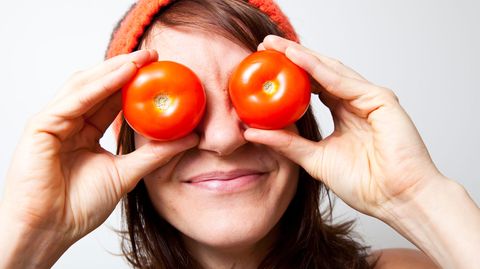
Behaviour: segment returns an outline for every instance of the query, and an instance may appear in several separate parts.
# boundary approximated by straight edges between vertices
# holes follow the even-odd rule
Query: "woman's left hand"
[[[445,179],[436,168],[417,130],[408,115],[400,105],[397,97],[391,90],[372,84],[357,73],[336,60],[318,54],[294,42],[275,36],[270,35],[265,38],[259,49],[272,49],[285,53],[288,58],[308,72],[323,88],[320,92],[316,92],[321,100],[331,111],[334,123],[334,133],[318,142],[308,140],[291,131],[283,130],[269,130],[247,129],[244,137],[252,142],[265,144],[283,154],[304,168],[310,175],[326,184],[335,194],[352,207],[364,213],[380,218],[394,205],[400,205],[435,180]]]

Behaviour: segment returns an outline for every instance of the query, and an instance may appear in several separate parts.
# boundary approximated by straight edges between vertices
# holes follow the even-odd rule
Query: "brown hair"
[[[371,268],[375,265],[367,262],[369,247],[363,246],[354,240],[352,229],[354,221],[332,224],[332,204],[329,191],[323,183],[314,179],[300,167],[299,179],[296,193],[289,206],[279,222],[279,227],[281,236],[260,264],[259,268]],[[200,264],[189,253],[180,238],[180,232],[159,215],[151,203],[143,179],[135,188],[123,198],[124,231],[120,232],[122,239],[122,252],[130,264],[136,268],[201,268]],[[215,32],[254,52],[267,34],[284,35],[270,18],[243,0],[184,0],[174,1],[158,13],[142,38],[148,39],[154,26],[160,24],[167,27],[182,26]],[[314,141],[322,140],[316,121],[310,108],[296,124],[301,136]],[[118,140],[117,154],[126,154],[135,150],[134,133],[123,118]],[[321,199],[328,199],[328,206],[321,211],[320,204]],[[320,87],[313,83],[312,87]]]

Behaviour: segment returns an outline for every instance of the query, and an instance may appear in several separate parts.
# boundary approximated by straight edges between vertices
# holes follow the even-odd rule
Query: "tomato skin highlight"
[[[310,87],[310,81],[308,73],[288,59],[285,55],[277,51],[272,50],[256,51],[244,59],[237,67],[232,74],[229,81],[229,92],[232,103],[235,108],[240,119],[251,127],[263,129],[281,129],[295,122],[302,117],[308,108],[311,94]]]
[[[193,131],[200,121],[205,110],[206,104],[206,95],[201,82],[194,72],[184,65],[175,62],[167,61],[160,61],[151,63],[139,69],[134,77],[122,88],[122,100],[123,114],[127,122],[136,132],[149,139],[162,141],[173,140],[183,137]]]

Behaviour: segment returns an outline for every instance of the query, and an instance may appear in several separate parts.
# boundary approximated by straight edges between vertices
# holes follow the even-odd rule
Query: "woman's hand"
[[[391,90],[372,84],[354,71],[337,61],[318,54],[294,42],[275,36],[267,36],[258,49],[272,49],[285,53],[288,58],[307,71],[323,88],[318,94],[321,100],[331,111],[335,128],[332,134],[320,142],[309,141],[292,132],[281,130],[274,131],[250,129],[245,132],[245,138],[249,141],[268,145],[285,155],[303,167],[313,177],[324,182],[332,191],[353,208],[376,217],[382,217],[386,207],[390,207],[392,202],[407,199],[408,194],[415,192],[432,181],[442,177],[433,163],[419,134],[409,117],[400,105],[396,96]]]
[[[417,130],[391,90],[370,83],[354,71],[339,62],[309,50],[298,44],[275,36],[267,36],[258,49],[273,49],[284,53],[295,63],[306,70],[323,88],[317,93],[322,101],[331,111],[334,122],[334,132],[322,141],[316,142],[305,139],[295,133],[284,130],[267,130],[247,129],[244,136],[249,141],[265,144],[282,153],[300,165],[315,178],[324,182],[332,191],[353,208],[380,219],[392,227],[426,253],[435,263],[443,268],[477,268],[479,263],[478,252],[480,245],[480,209],[460,184],[443,176],[434,165]]]
[[[110,59],[91,69],[74,74],[54,99],[44,109],[29,120],[15,152],[7,175],[5,191],[0,213],[0,225],[6,225],[7,219],[12,231],[12,225],[29,229],[33,232],[46,232],[56,234],[66,242],[57,242],[69,246],[104,222],[122,197],[133,188],[142,177],[167,162],[175,155],[196,145],[197,137],[193,135],[171,142],[150,142],[127,155],[115,156],[100,146],[99,140],[121,109],[121,87],[133,77],[139,67],[157,60],[158,56],[155,51],[144,50],[125,55],[121,55]],[[5,250],[4,244],[0,249]]]

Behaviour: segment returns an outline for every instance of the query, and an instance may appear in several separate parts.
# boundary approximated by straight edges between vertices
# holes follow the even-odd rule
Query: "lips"
[[[244,169],[242,170],[237,170],[225,172],[221,171],[215,171],[203,173],[197,175],[192,177],[185,181],[187,183],[196,183],[200,182],[213,180],[224,181],[232,180],[236,178],[242,177],[250,175],[260,174],[264,174],[265,172],[260,171],[256,170]]]
[[[236,192],[246,190],[253,187],[261,181],[261,179],[266,178],[263,176],[269,173],[261,171],[255,170],[245,169],[243,170],[237,170],[225,172],[223,171],[213,171],[199,174],[188,179],[183,183],[188,183],[189,186],[197,187],[211,191],[225,193]]]

